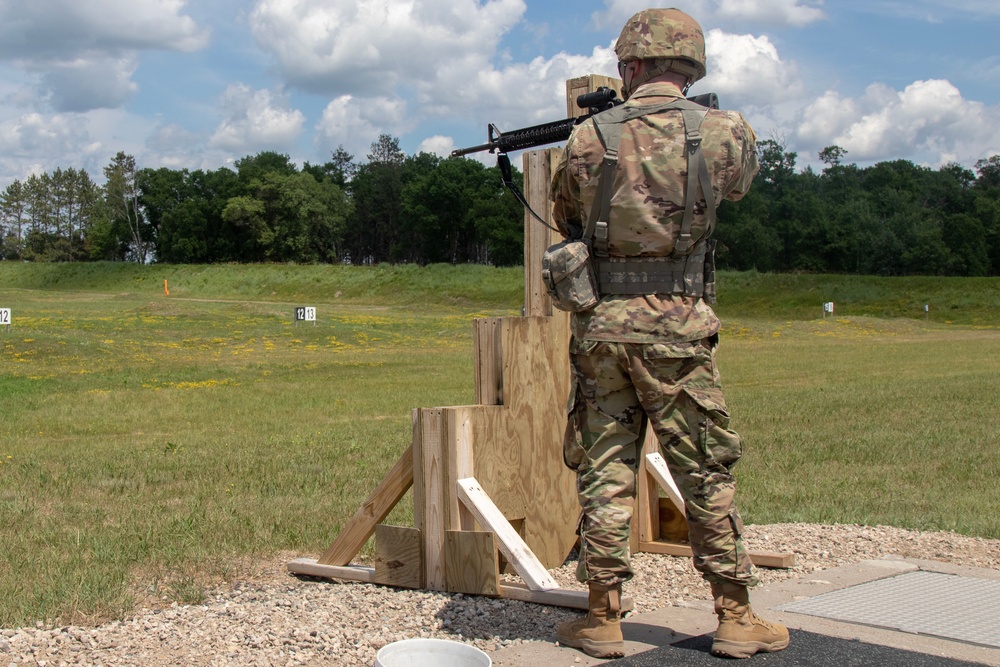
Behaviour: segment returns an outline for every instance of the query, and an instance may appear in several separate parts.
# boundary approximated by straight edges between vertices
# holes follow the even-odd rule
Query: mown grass
[[[0,263],[0,307],[12,308],[14,326],[0,338],[0,626],[121,617],[147,598],[195,602],[213,580],[243,576],[254,561],[285,550],[316,555],[326,547],[410,441],[410,408],[472,402],[472,319],[519,313],[523,281],[519,270],[481,267],[411,267],[43,265]],[[719,310],[726,322],[720,360],[736,427],[747,441],[746,455],[738,470],[742,508],[748,522],[797,521],[879,523],[1000,538],[997,435],[992,427],[1000,385],[1000,310],[996,303],[998,281],[935,281],[723,274]],[[292,323],[293,305],[316,305],[317,325]],[[389,520],[407,525],[412,509],[404,501]],[[837,301],[836,317],[821,319],[820,303]],[[899,319],[912,303],[920,306],[913,319]],[[932,302],[931,320],[923,320],[922,300]],[[953,325],[937,319],[947,309]]]

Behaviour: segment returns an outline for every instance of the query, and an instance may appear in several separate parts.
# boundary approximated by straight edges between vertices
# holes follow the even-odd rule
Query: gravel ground
[[[407,590],[356,583],[344,583],[297,578],[284,572],[285,563],[299,554],[284,554],[266,567],[259,578],[215,591],[203,604],[142,610],[133,617],[96,626],[37,627],[0,630],[0,667],[82,665],[98,667],[146,666],[373,666],[377,649],[389,642],[416,637],[435,637],[466,642],[489,652],[508,645],[534,641],[551,641],[556,624],[576,615],[573,611],[514,601]],[[779,524],[747,527],[747,545],[754,550],[795,552],[799,564],[791,570],[760,570],[764,584],[845,564],[892,555],[933,560],[1000,570],[1000,540],[985,540],[948,533],[924,533],[893,528],[844,525]],[[637,613],[708,596],[708,587],[694,571],[689,559],[639,553],[633,560],[636,576],[624,591],[634,599]],[[551,572],[562,587],[579,587],[574,578],[575,560]]]

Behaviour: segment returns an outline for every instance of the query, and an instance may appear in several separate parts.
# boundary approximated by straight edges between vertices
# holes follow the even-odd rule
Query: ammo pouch
[[[572,312],[581,312],[593,308],[600,299],[595,272],[590,257],[590,247],[585,241],[578,239],[569,239],[548,248],[542,256],[542,280],[555,307],[561,310]]]

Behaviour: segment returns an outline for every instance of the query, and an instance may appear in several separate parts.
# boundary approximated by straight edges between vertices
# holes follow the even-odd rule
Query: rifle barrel
[[[493,142],[488,143],[466,148],[456,149],[451,152],[450,157],[458,157],[477,152],[484,151],[492,151],[496,148],[496,144]]]

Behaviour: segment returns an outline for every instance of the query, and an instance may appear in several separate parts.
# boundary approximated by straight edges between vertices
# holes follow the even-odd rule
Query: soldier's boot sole
[[[624,657],[624,643],[621,641],[600,641],[584,638],[580,638],[558,637],[560,644],[581,650],[589,656],[599,658],[619,658]]]
[[[711,654],[716,656],[740,659],[748,658],[757,653],[781,651],[789,646],[789,639],[780,640],[775,642],[761,642],[749,641],[741,642],[729,640],[717,640],[712,643]]]

